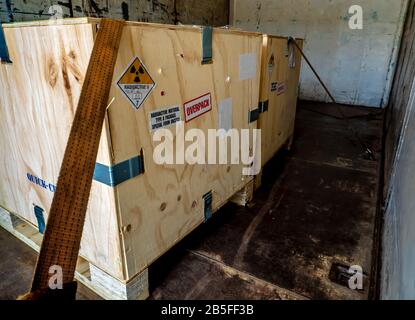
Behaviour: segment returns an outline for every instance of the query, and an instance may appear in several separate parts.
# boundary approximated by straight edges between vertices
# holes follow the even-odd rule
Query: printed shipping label
[[[26,178],[32,183],[39,186],[44,189],[54,193],[56,192],[56,185],[55,185],[44,180],[30,173],[27,173]]]
[[[185,103],[184,106],[185,117],[185,121],[188,122],[212,110],[212,104],[211,93],[209,93]]]
[[[149,95],[156,85],[141,60],[137,57],[135,57],[118,81],[117,84],[118,86],[131,103],[134,108],[138,110],[145,101]]]
[[[175,107],[171,107],[159,110],[154,111],[150,113],[149,114],[149,118],[150,130],[153,131],[162,128],[167,127],[181,121],[181,116],[180,107],[178,106],[173,106]]]

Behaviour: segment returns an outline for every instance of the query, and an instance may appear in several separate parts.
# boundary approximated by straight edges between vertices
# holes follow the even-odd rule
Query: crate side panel
[[[262,62],[261,101],[268,101],[268,111],[260,115],[259,126],[262,131],[262,162],[264,166],[279,150],[293,134],[296,110],[299,77],[301,64],[301,56],[299,51],[295,48],[295,68],[290,68],[288,54],[287,39],[268,36],[265,44],[267,53]],[[300,46],[302,42],[298,40]]]
[[[203,195],[212,190],[214,211],[225,203],[249,181],[242,173],[243,165],[157,165],[153,159],[153,152],[159,143],[154,141],[149,122],[150,113],[154,111],[179,106],[184,131],[199,128],[207,135],[207,130],[219,128],[220,108],[232,107],[230,126],[237,129],[255,129],[258,123],[248,123],[248,111],[256,108],[258,104],[262,35],[247,35],[219,30],[213,32],[213,64],[201,65],[202,37],[200,28],[158,28],[157,26],[129,25],[124,30],[111,96],[116,100],[109,110],[111,134],[116,162],[132,158],[143,150],[145,167],[145,174],[122,184],[116,188],[125,249],[128,277],[134,276],[205,220]],[[138,56],[157,85],[142,106],[137,111],[117,86],[116,83],[134,58]],[[185,122],[184,104],[205,94],[210,94],[212,101],[212,110],[190,121]],[[172,131],[173,147],[176,148],[180,139],[175,127],[167,127]],[[254,66],[253,70],[240,70],[241,61],[248,61],[248,68]],[[243,76],[248,80],[239,80]]]
[[[60,25],[28,26],[5,28],[5,33],[13,65],[0,65],[0,131],[2,138],[0,142],[2,167],[0,165],[0,205],[15,213],[23,219],[37,226],[37,220],[34,214],[34,204],[44,209],[46,221],[52,201],[66,145],[93,45],[95,27],[91,24],[78,24],[74,25]],[[112,189],[94,182],[92,187],[90,200],[81,247],[81,254],[103,269],[122,278],[122,263],[113,191]],[[104,129],[98,159],[100,163],[110,164],[106,130]]]

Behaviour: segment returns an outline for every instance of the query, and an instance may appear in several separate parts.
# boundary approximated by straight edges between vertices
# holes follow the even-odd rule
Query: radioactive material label
[[[149,114],[149,122],[151,131],[154,131],[158,129],[170,126],[180,121],[181,121],[181,116],[180,107],[178,106],[175,106],[171,107],[154,111]]]
[[[146,68],[142,62],[138,57],[135,57],[120,78],[117,83],[118,86],[124,94],[132,104],[134,108],[138,110],[150,94],[152,90],[156,87],[156,84],[148,72]]]

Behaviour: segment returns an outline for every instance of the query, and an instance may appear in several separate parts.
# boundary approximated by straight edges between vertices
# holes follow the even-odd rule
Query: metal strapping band
[[[212,195],[212,191],[209,192],[203,196],[204,204],[204,214],[205,222],[209,220],[212,216],[212,199],[213,201]]]
[[[12,62],[10,59],[7,45],[3,28],[0,22],[0,62],[4,64],[11,64]]]
[[[213,54],[212,43],[212,38],[213,28],[210,26],[205,26],[207,27],[203,27],[202,34],[202,64],[208,64],[212,63]]]
[[[120,163],[110,167],[96,162],[93,179],[109,186],[114,187],[128,180],[136,177],[144,173],[144,168],[142,159],[141,155],[133,158]]]

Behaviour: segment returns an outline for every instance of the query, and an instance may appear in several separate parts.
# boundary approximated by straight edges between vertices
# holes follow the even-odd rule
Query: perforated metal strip
[[[91,186],[102,129],[115,65],[122,32],[124,24],[122,21],[103,19],[100,23],[78,105],[61,168],[56,191],[51,208],[41,249],[36,268],[31,290],[32,292],[49,287],[49,267],[56,265],[62,267],[63,273],[63,283],[69,283],[73,281]]]

